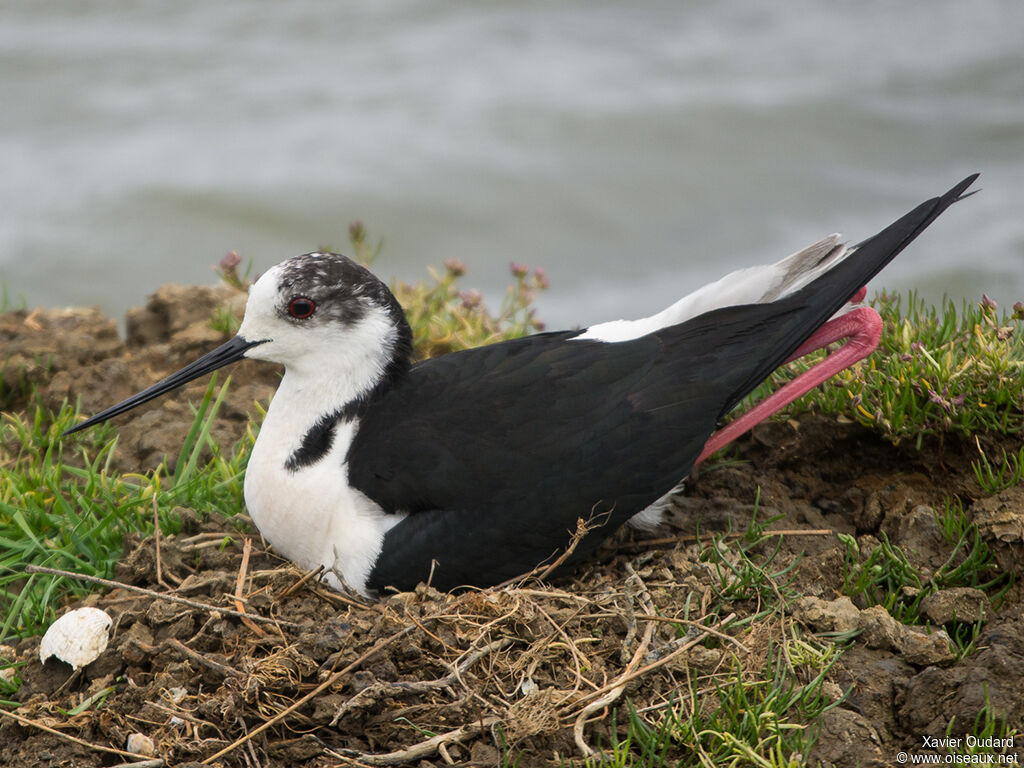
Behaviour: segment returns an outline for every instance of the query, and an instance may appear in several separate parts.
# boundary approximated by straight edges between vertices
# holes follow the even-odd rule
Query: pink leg
[[[881,318],[873,308],[859,307],[824,324],[789,358],[788,362],[842,339],[848,339],[847,343],[815,366],[799,376],[712,435],[694,464],[698,464],[723,447],[751,429],[757,424],[837,373],[869,355],[878,346],[882,328]],[[863,298],[863,288],[855,297]]]

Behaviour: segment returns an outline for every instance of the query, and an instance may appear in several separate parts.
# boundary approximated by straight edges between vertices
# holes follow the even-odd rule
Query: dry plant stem
[[[611,688],[598,698],[592,701],[580,710],[575,720],[573,728],[574,741],[584,756],[588,757],[594,754],[595,750],[587,744],[584,738],[584,728],[587,720],[591,715],[616,701],[624,691],[630,674],[634,671],[649,648],[656,624],[652,622],[648,622],[641,640],[626,667],[618,682],[612,684]],[[650,595],[642,579],[628,562],[626,566],[629,573],[629,584],[636,584],[639,588],[635,596],[640,598],[644,605],[644,609],[650,613],[654,610]],[[630,605],[629,611],[630,625],[624,647],[631,642],[635,632],[635,616]]]
[[[684,652],[689,650],[711,635],[710,628],[706,628],[700,634],[660,659],[629,674],[624,674],[614,682],[584,696],[581,701],[588,700],[596,696],[600,696],[618,685],[625,683],[642,676],[666,664]],[[719,630],[723,629],[736,618],[736,613],[731,613],[719,622],[715,628]]]
[[[36,573],[60,576],[96,584],[113,589],[121,589],[180,604],[208,612],[215,612],[240,618],[247,617],[258,622],[297,628],[299,624],[253,614],[237,611],[219,606],[215,606],[191,600],[174,595],[155,591],[116,581],[58,569],[32,565],[28,565],[24,568],[26,573]]]
[[[380,641],[344,668],[333,674],[326,680],[304,696],[259,726],[231,744],[203,760],[201,764],[209,764],[236,749],[298,709],[335,684],[346,675],[350,673],[382,650],[410,633],[415,627],[408,626],[394,634]]]
[[[306,572],[295,582],[276,598],[281,600],[289,596],[311,579],[318,577],[324,570],[323,564],[315,570]]]
[[[451,757],[444,742],[438,744],[438,752],[441,756],[447,765],[455,765],[454,761]]]
[[[410,621],[422,632],[447,650],[455,651],[459,650],[447,643],[436,634],[427,629],[421,621],[416,617],[406,607],[405,614],[405,618]]]
[[[381,697],[387,695],[424,693],[440,689],[449,688],[460,680],[462,674],[483,657],[495,651],[503,649],[513,642],[507,638],[493,642],[470,654],[457,665],[452,666],[449,674],[442,678],[432,681],[380,682],[372,684],[349,699],[338,708],[330,724],[332,728],[350,711],[368,706]]]
[[[578,518],[576,531],[573,533],[571,541],[563,553],[544,570],[540,574],[537,578],[542,581],[544,580],[570,557],[589,530],[587,524],[582,518]]]
[[[252,546],[252,540],[246,536],[244,541],[242,558],[236,582],[235,591],[235,601],[236,609],[242,613],[241,619],[244,624],[259,637],[263,637],[265,634],[245,613],[242,593],[247,572]]]
[[[219,728],[214,724],[199,718],[187,711],[179,707],[169,707],[156,701],[149,701],[146,705],[188,721],[195,726],[205,727],[215,732],[225,741],[227,740],[223,735]]]
[[[558,598],[588,605],[592,604],[594,600],[579,594],[558,590],[553,588],[545,589],[533,589],[525,587],[519,587],[514,591],[519,595],[534,597],[539,597],[547,599],[552,598]]]
[[[130,758],[140,758],[141,756],[123,750],[90,743],[69,734],[64,733],[39,722],[0,708],[0,715],[6,716],[27,727],[35,728],[80,745],[94,751],[99,751]]]
[[[218,534],[218,538],[188,545],[182,545],[181,549],[185,552],[194,552],[207,549],[217,548],[223,546],[225,538],[228,538],[234,544],[234,540],[230,537],[223,534]]]
[[[373,608],[375,604],[362,602],[340,592],[331,589],[325,590],[315,587],[310,587],[311,592],[327,602],[337,607],[352,607],[362,609]]]
[[[394,634],[378,642],[344,668],[333,674],[322,683],[285,709],[281,711],[255,729],[213,755],[204,759],[201,764],[209,764],[239,747],[297,710],[335,684],[346,675],[349,674],[385,648],[411,633],[417,626],[409,625]],[[485,718],[471,726],[466,726],[451,733],[465,732],[463,740],[473,733],[474,728],[492,724],[498,720]],[[423,621],[438,619],[438,615],[425,617]],[[464,596],[456,599],[450,608],[462,601]],[[401,763],[382,763],[386,765]]]
[[[241,677],[241,673],[233,667],[219,663],[194,650],[175,638],[169,638],[156,645],[151,646],[142,643],[138,643],[139,648],[148,655],[153,655],[166,648],[174,651],[196,663],[213,671],[224,677],[234,676]]]
[[[534,577],[541,581],[566,561],[577,547],[579,543],[589,530],[582,518],[577,518],[577,527],[567,548],[548,566],[540,565],[523,574],[514,577],[498,584],[484,591],[496,591],[511,585],[523,583],[529,579]]]
[[[492,726],[500,720],[496,717],[489,716],[451,731],[430,738],[403,750],[379,755],[363,753],[356,750],[328,750],[333,754],[345,758],[353,759],[365,765],[374,766],[393,766],[409,764],[428,757],[438,752],[443,745],[463,742],[479,734],[480,730]]]
[[[650,621],[677,624],[686,624],[701,630],[703,633],[715,636],[722,640],[733,644],[743,651],[747,651],[746,647],[734,637],[705,626],[696,621],[657,615],[637,615],[638,619]]]
[[[658,547],[686,543],[696,543],[703,539],[708,539],[707,534],[703,537],[695,535],[678,536],[644,539],[619,545],[618,550],[625,551],[641,550],[652,547]],[[783,530],[767,530],[762,532],[762,537],[779,536],[826,536],[835,534],[834,529],[811,529],[807,530],[795,529],[785,529]],[[722,534],[721,538],[728,540],[743,538],[747,533],[741,532]]]
[[[575,681],[572,691],[567,694],[566,698],[575,694],[580,690],[582,681],[588,683],[593,687],[597,687],[583,676],[580,659],[581,655],[589,668],[591,665],[588,658],[578,648],[575,642],[568,636],[563,627],[556,622],[539,604],[534,604],[534,608],[539,611],[552,626],[562,639],[573,658]]]
[[[222,532],[202,532],[186,538],[180,539],[179,543],[182,548],[190,547],[200,542],[211,540],[221,541],[225,538],[226,534]]]
[[[165,760],[158,758],[154,759],[147,759],[140,762],[135,762],[121,763],[110,767],[112,768],[163,768],[166,764]]]
[[[168,585],[163,581],[160,539],[161,534],[159,520],[157,494],[154,494],[152,498],[154,529],[155,557],[156,577],[158,583],[167,589]]]
[[[157,496],[153,495],[153,504],[154,538],[155,556],[156,578],[158,583],[163,587],[167,589],[173,589],[181,585],[181,580],[169,571],[166,575],[167,579],[165,582],[165,575],[162,568],[161,533],[158,509]],[[173,582],[173,584],[169,584],[167,581]]]
[[[233,676],[238,677],[242,676],[240,672],[232,667],[216,662],[204,655],[189,648],[178,640],[174,638],[167,638],[161,645],[174,650],[198,664],[214,671],[224,677]],[[157,646],[152,649],[157,650],[161,646]]]
[[[53,692],[53,697],[59,697],[82,677],[84,673],[84,668],[81,667],[74,670],[70,676]]]

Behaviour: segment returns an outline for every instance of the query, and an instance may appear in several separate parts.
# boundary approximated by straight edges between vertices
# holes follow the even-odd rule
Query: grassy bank
[[[698,539],[694,553],[707,587],[668,604],[650,576],[638,577],[621,620],[633,625],[622,645],[624,675],[655,663],[646,658],[659,611],[681,640],[700,636],[696,643],[720,661],[711,675],[694,673],[672,698],[635,704],[625,684],[606,700],[606,735],[585,743],[591,757],[563,757],[563,764],[614,765],[784,766],[801,764],[817,735],[814,723],[844,700],[829,679],[830,670],[861,630],[813,634],[789,618],[800,593],[790,574],[796,560],[779,556],[782,538],[772,533],[772,517],[755,507],[743,530]],[[25,571],[32,564],[100,577],[112,577],[126,540],[176,534],[193,514],[224,519],[223,548],[235,548],[247,533],[241,486],[246,459],[258,427],[258,417],[238,442],[221,446],[211,435],[230,383],[213,381],[192,414],[189,435],[161,467],[143,474],[118,472],[111,467],[118,434],[111,425],[63,440],[59,434],[82,418],[74,407],[46,408],[36,386],[8,370],[0,400],[6,407],[0,427],[0,648],[41,633],[68,601],[89,593],[88,583]],[[1024,448],[1013,448],[1024,421],[1024,306],[1005,313],[988,301],[929,307],[913,296],[879,296],[872,302],[886,321],[879,351],[791,405],[778,419],[783,422],[811,413],[858,425],[889,444],[916,449],[942,439],[977,442],[973,468],[978,496],[997,493],[1024,483]],[[948,562],[934,569],[912,562],[883,535],[868,543],[850,536],[842,540],[842,592],[864,610],[877,605],[903,623],[924,627],[930,620],[922,606],[931,595],[953,589],[977,589],[995,606],[1013,583],[1013,573],[999,566],[959,498],[951,495],[934,518],[945,539]],[[475,291],[462,289],[463,265],[450,261],[427,282],[394,286],[413,326],[418,356],[429,356],[530,333],[541,327],[531,306],[533,296],[547,285],[543,272],[512,265],[513,282],[501,308],[489,311]],[[950,652],[959,659],[971,654],[988,616],[949,622]],[[24,660],[11,665],[0,650],[0,690],[0,705],[14,710]],[[588,647],[577,636],[551,639],[566,646],[576,663],[577,682],[587,678]],[[990,712],[968,728],[978,735],[1006,734],[1011,727]],[[754,399],[815,363],[814,355],[777,372]],[[755,657],[729,656],[730,645],[756,637],[761,645]],[[532,764],[514,747],[497,744],[502,764]],[[605,616],[609,607],[581,594],[581,615]],[[225,279],[244,289],[246,279],[233,260],[224,264]],[[230,331],[237,318],[225,310],[209,318],[212,325]],[[365,253],[373,251],[359,228],[353,230],[353,246]],[[582,704],[570,713],[582,723],[599,712]],[[728,466],[733,453],[728,449],[701,473]],[[637,617],[650,619],[641,630]]]

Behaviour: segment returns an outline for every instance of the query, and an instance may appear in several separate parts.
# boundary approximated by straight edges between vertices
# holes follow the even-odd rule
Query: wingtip
[[[965,191],[980,177],[980,172],[975,172],[967,177],[955,186],[947,193],[945,197],[950,198],[955,202],[962,200],[975,194],[982,190],[978,189],[972,190],[969,192]]]

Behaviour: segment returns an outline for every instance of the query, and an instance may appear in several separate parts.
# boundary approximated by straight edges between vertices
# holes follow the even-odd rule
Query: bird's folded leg
[[[825,323],[788,359],[787,363],[842,339],[847,339],[846,343],[815,366],[797,377],[712,435],[694,464],[699,463],[805,393],[872,353],[879,343],[882,327],[881,317],[873,308],[859,307]],[[853,299],[862,299],[864,288]]]

